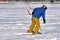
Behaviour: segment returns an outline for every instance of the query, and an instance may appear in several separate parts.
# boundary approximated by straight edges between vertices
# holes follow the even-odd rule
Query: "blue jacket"
[[[42,15],[43,20],[44,18],[45,20],[45,10],[44,6],[36,8],[35,8],[32,13],[32,16],[39,19]]]

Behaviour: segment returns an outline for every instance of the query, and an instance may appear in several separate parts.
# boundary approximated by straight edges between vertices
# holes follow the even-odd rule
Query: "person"
[[[34,8],[33,12],[32,13],[32,22],[27,32],[35,34],[42,34],[39,32],[40,24],[39,19],[42,15],[43,21],[45,23],[46,23],[45,16],[45,12],[47,8],[44,4],[42,7],[40,7]]]
[[[54,3],[54,0],[50,0],[51,3]]]

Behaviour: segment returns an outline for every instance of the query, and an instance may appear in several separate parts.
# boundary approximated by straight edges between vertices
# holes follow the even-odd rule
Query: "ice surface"
[[[10,3],[6,3],[8,4],[0,4],[0,40],[60,40],[60,30],[59,32],[60,28],[60,4],[44,4],[45,5],[48,7],[46,14],[46,19],[47,23],[45,24],[43,24],[42,18],[40,18],[41,26],[40,30],[38,31],[42,32],[41,36],[40,34],[36,35],[19,35],[19,33],[26,32],[29,26],[30,26],[31,20],[31,15],[28,14],[27,10],[31,11],[29,12],[31,13],[34,8],[37,7],[41,7],[41,5],[44,5],[40,3],[28,3],[30,4],[24,3],[12,3],[14,4]],[[30,9],[31,6],[32,9]],[[15,33],[17,34],[14,34]]]

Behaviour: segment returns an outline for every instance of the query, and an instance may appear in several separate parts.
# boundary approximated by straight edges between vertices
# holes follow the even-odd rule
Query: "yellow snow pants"
[[[29,28],[29,32],[35,31],[33,32],[36,34],[37,34],[39,30],[40,26],[40,23],[38,18],[32,17],[32,22]]]

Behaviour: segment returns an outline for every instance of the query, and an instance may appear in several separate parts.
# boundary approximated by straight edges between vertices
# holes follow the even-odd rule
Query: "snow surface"
[[[45,3],[38,3],[40,2],[36,3],[35,2],[31,3],[31,2],[27,4],[28,3],[23,2],[19,2],[21,3],[18,2],[16,3],[7,3],[3,4],[5,3],[0,4],[0,40],[60,40],[60,4],[52,4],[48,3],[44,4]],[[40,18],[41,26],[39,32],[43,33],[40,35],[41,34],[35,35],[22,35],[18,33],[21,33],[26,32],[28,29],[30,25],[31,21],[31,15],[29,15],[27,11],[28,9],[30,13],[31,13],[33,9],[37,7],[41,7],[43,4],[47,6],[48,8],[46,12],[46,22],[47,20],[46,24],[43,24],[42,18]],[[30,8],[31,8],[31,9],[30,10]]]

